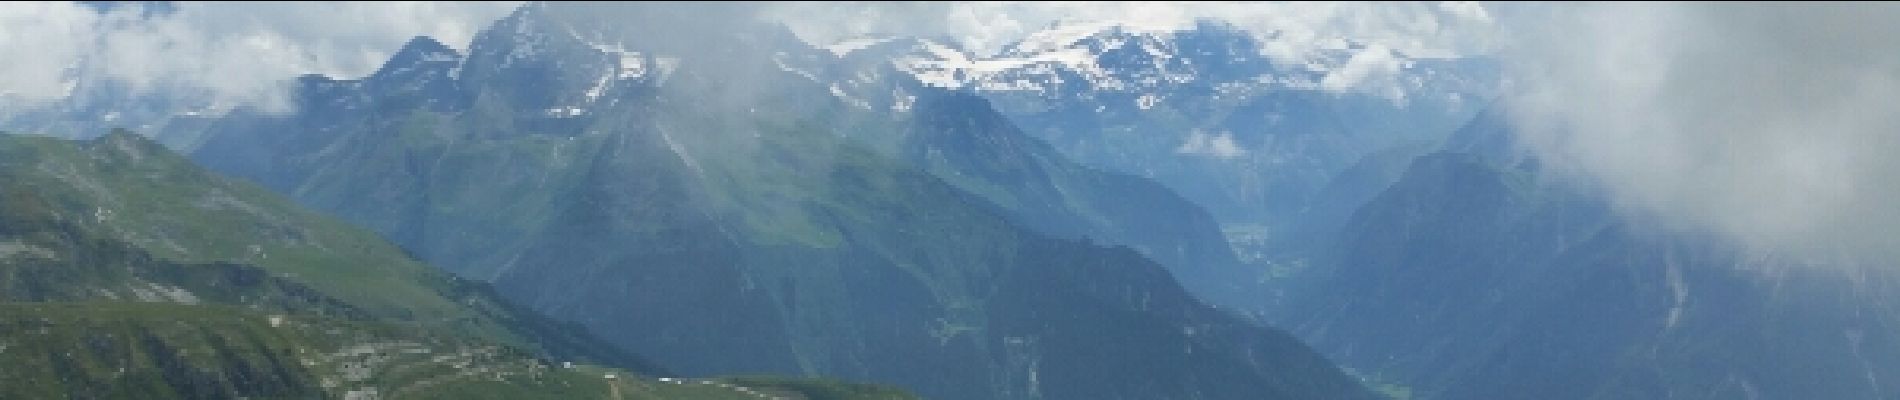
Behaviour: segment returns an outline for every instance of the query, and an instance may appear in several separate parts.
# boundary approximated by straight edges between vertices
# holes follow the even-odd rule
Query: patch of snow
[[[660,132],[663,139],[671,151],[681,158],[684,163],[703,179],[705,173],[694,157],[672,138],[669,132],[665,129],[661,129]]]
[[[645,59],[643,53],[625,50],[621,44],[606,44],[583,41],[589,46],[595,50],[607,55],[613,56],[617,70],[616,77],[620,79],[628,79],[644,77],[647,71]]]
[[[421,59],[422,62],[459,62],[462,58],[457,55],[452,53],[434,52],[422,54]]]
[[[896,68],[929,86],[954,89],[971,88],[983,91],[1039,92],[1049,97],[1070,91],[1065,88],[1131,93],[1148,92],[1207,79],[1189,59],[1182,58],[1174,35],[1187,27],[1160,23],[1131,25],[1126,22],[1064,23],[1032,34],[992,55],[975,55],[935,41],[921,40],[908,56],[891,61]],[[1382,97],[1404,108],[1411,93],[1430,90],[1424,87],[1439,79],[1423,76],[1413,55],[1384,46],[1339,37],[1321,38],[1298,38],[1273,33],[1255,36],[1259,48],[1228,51],[1233,62],[1270,62],[1275,73],[1211,83],[1222,96],[1248,97],[1271,89],[1348,92]],[[1134,50],[1140,59],[1127,64],[1103,65],[1100,53],[1117,49]],[[875,45],[870,39],[840,42],[833,53],[848,54],[847,48]]]
[[[852,97],[847,93],[837,84],[833,84],[829,86],[829,90],[832,95],[849,104],[855,107],[868,110],[872,108],[869,102]]]
[[[794,67],[786,63],[783,58],[787,56],[787,54],[781,52],[774,55],[773,60],[774,62],[781,70],[793,73],[814,82],[818,82],[819,80],[813,73]]]
[[[970,56],[962,52],[944,45],[931,41],[923,41],[923,45],[925,49],[930,55],[943,62],[953,65],[964,65],[970,63],[972,60]]]
[[[1030,34],[1015,45],[1004,51],[1004,55],[1013,54],[1032,54],[1057,50],[1070,46],[1087,37],[1103,31],[1117,24],[1109,22],[1090,22],[1088,23],[1074,23],[1057,26]]]
[[[907,112],[911,109],[915,102],[917,96],[910,95],[899,89],[893,89],[893,95],[892,110],[898,112]]]
[[[587,103],[591,104],[607,94],[617,80],[641,79],[647,77],[652,69],[648,62],[653,58],[638,51],[629,51],[621,43],[607,43],[584,38],[570,27],[567,32],[576,40],[584,44],[593,50],[609,57],[611,63],[596,81],[594,85],[584,93]]]
[[[924,54],[918,56],[898,59],[892,62],[895,67],[911,75],[926,85],[947,88],[961,88],[964,84],[962,74],[972,62],[969,55],[933,41],[922,40],[919,45]]]
[[[504,56],[500,68],[509,68],[515,61],[535,57],[543,51],[542,47],[546,38],[540,34],[534,25],[534,19],[518,19],[515,31],[512,36],[512,45]]]
[[[654,76],[653,80],[655,85],[663,84],[677,69],[680,63],[680,59],[672,57],[655,57],[652,59],[653,63]]]
[[[845,40],[831,45],[825,46],[823,48],[838,57],[842,57],[852,52],[866,48],[895,39],[894,37],[885,37],[881,38],[861,38]]]
[[[1116,25],[1105,23],[1067,25],[1035,33],[995,57],[973,58],[966,54],[936,43],[924,41],[921,56],[897,61],[899,68],[932,86],[952,88],[971,86],[990,91],[1049,91],[1052,85],[1064,84],[1061,72],[1066,71],[1080,75],[1087,85],[1099,90],[1127,90],[1134,87],[1099,65],[1097,52],[1118,48],[1128,44],[1130,39],[1120,36],[1103,37],[1102,48],[1098,49],[1078,43],[1083,39],[1106,32]],[[1153,40],[1145,40],[1142,45],[1156,55],[1155,65],[1161,65],[1172,56],[1168,49],[1157,47]],[[1162,33],[1141,33],[1153,37],[1166,35]]]
[[[413,65],[409,66],[399,67],[389,72],[392,75],[402,75],[406,74],[413,69]]]
[[[601,74],[594,85],[583,94],[588,103],[592,103],[605,94],[611,83],[612,79],[615,75],[611,72]]]

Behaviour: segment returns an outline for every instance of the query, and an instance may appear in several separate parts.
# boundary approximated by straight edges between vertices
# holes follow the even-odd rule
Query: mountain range
[[[925,84],[891,64],[853,62],[804,43],[780,27],[709,17],[736,12],[733,5],[532,3],[481,31],[464,56],[429,38],[414,39],[374,74],[356,81],[314,76],[299,79],[293,115],[237,110],[192,133],[192,159],[212,169],[254,181],[311,207],[373,229],[422,259],[465,278],[492,283],[505,298],[556,319],[577,322],[602,338],[680,373],[816,375],[895,385],[935,398],[1370,398],[1373,394],[1289,335],[1199,301],[1244,305],[1246,273],[1205,211],[1149,179],[1082,166],[1020,130],[979,95]]]
[[[1265,56],[1281,39],[1277,33],[1257,34],[1219,21],[1202,20],[1187,28],[1147,28],[1115,23],[1059,23],[1032,34],[990,56],[976,56],[948,42],[925,39],[893,39],[871,43],[844,56],[884,59],[932,86],[968,89],[987,99],[1026,132],[1045,141],[1084,165],[1154,179],[1210,211],[1222,225],[1292,231],[1303,213],[1322,201],[1317,194],[1333,177],[1367,155],[1398,146],[1439,141],[1482,109],[1497,90],[1497,66],[1487,58],[1417,58],[1377,45],[1341,37],[1296,61]]]
[[[1741,245],[1716,234],[1633,218],[1595,184],[1549,167],[1513,123],[1499,59],[1415,55],[1355,37],[1291,46],[1287,35],[1207,20],[1170,28],[1114,21],[1060,21],[985,54],[963,48],[960,37],[864,37],[837,43],[807,43],[787,28],[755,19],[756,4],[529,2],[461,44],[416,36],[367,76],[301,76],[292,81],[290,111],[224,104],[191,94],[147,94],[111,81],[75,82],[68,97],[36,108],[0,103],[0,127],[39,134],[0,136],[0,364],[27,366],[0,370],[0,397],[296,398],[376,395],[403,398],[1219,399],[1673,399],[1894,398],[1900,375],[1896,276],[1879,268],[1814,260]],[[1283,48],[1315,48],[1288,59]]]

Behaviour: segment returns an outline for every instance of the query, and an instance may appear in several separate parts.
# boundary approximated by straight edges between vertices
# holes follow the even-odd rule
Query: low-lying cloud
[[[1199,131],[1191,132],[1188,137],[1175,151],[1179,154],[1198,155],[1224,159],[1233,159],[1244,155],[1248,152],[1236,142],[1231,133],[1223,132],[1216,134],[1209,134]]]
[[[1529,147],[1555,167],[1599,182],[1627,214],[1678,228],[1711,230],[1739,240],[1758,250],[1817,260],[1893,260],[1900,255],[1900,129],[1900,23],[1900,5],[1881,3],[1833,4],[1692,4],[1593,4],[1553,6],[1534,21],[1522,21],[1504,57],[1513,90],[1504,102]]]

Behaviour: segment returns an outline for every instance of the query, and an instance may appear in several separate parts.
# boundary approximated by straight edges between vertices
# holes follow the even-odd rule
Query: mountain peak
[[[437,53],[458,54],[455,50],[431,37],[424,35],[419,35],[412,38],[404,44],[398,52],[398,54],[413,53]]]
[[[171,168],[181,165],[186,165],[190,163],[167,149],[161,144],[153,139],[126,129],[115,128],[105,134],[82,143],[82,147],[89,150],[97,159],[112,160],[118,163],[139,168]]]
[[[439,64],[451,67],[462,60],[462,55],[453,49],[428,36],[416,36],[403,45],[373,76],[386,76],[400,74],[412,69],[431,64]]]
[[[110,146],[129,149],[156,149],[163,148],[156,141],[127,129],[115,128],[102,135],[91,140],[91,144],[97,146]]]
[[[428,36],[416,36],[410,40],[375,73],[364,81],[370,90],[386,94],[403,93],[420,96],[426,101],[453,108],[458,102],[452,101],[442,102],[456,97],[456,83],[464,57],[457,51]]]
[[[972,58],[926,46],[925,50],[899,61],[900,68],[937,87],[972,87],[986,91],[1012,91],[1048,94],[1067,91],[1145,92],[1157,87],[1194,80],[1194,73],[1201,67],[1183,62],[1183,51],[1206,52],[1199,49],[1183,49],[1177,37],[1190,28],[1157,24],[1132,24],[1112,21],[1096,22],[1060,21],[1006,46],[993,56]]]

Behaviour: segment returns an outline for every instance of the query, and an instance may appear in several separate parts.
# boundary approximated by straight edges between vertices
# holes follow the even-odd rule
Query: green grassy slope
[[[30,136],[0,136],[0,197],[6,200],[5,216],[17,246],[59,250],[72,256],[37,262],[69,265],[76,270],[100,267],[99,260],[81,262],[107,251],[143,253],[124,257],[149,258],[180,264],[243,264],[256,270],[245,273],[293,283],[357,317],[467,334],[531,348],[547,355],[647,369],[646,363],[589,338],[579,330],[505,303],[483,284],[463,281],[419,262],[371,232],[304,209],[261,188],[216,176],[149,140],[130,133],[120,132],[81,142]],[[183,295],[221,297],[220,287]],[[97,242],[125,243],[132,249],[117,249]],[[178,273],[199,273],[187,268]]]
[[[372,233],[302,210],[264,191],[209,174],[146,139],[121,132],[81,143],[44,137],[0,135],[0,366],[0,398],[336,398],[370,394],[399,399],[754,398],[749,387],[663,384],[652,377],[666,372],[595,339],[578,326],[556,322],[500,301],[485,284],[459,280],[413,260]],[[569,368],[559,360],[616,366]]]

